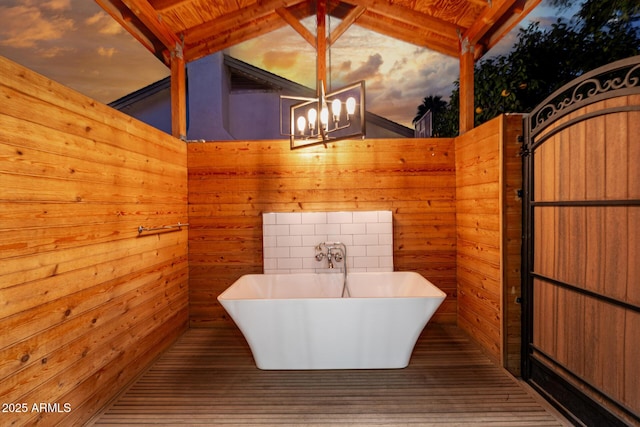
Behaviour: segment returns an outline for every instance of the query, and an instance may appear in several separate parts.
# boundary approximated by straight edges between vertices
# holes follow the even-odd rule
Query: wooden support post
[[[469,45],[468,38],[461,41],[460,67],[459,122],[459,134],[461,135],[474,128],[474,116],[475,112],[474,101],[474,56],[473,47]]]
[[[327,65],[326,64],[327,45],[326,26],[326,0],[317,0],[317,29],[316,38],[317,60],[317,76],[316,81],[322,81],[326,88]],[[321,88],[317,87],[318,93],[320,95]]]
[[[174,137],[186,140],[186,77],[185,64],[181,47],[177,46],[175,51],[172,52],[171,59],[171,105],[172,127],[172,134]]]

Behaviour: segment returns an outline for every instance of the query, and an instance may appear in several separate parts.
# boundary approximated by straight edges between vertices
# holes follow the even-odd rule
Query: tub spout
[[[338,254],[333,254],[335,253],[331,252],[333,249],[333,247],[329,247],[329,248],[327,251],[327,261],[329,261],[329,268],[333,268],[333,261],[339,262],[340,261],[338,258]]]
[[[347,264],[346,260],[347,254],[346,245],[340,242],[322,242],[315,247],[316,251],[316,260],[321,261],[326,256],[328,263],[328,269],[334,269],[334,262],[343,262],[343,282],[342,297],[350,296],[350,294],[347,283]],[[322,249],[327,249],[325,254]]]

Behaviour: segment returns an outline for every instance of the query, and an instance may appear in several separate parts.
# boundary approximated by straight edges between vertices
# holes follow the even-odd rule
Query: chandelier
[[[363,137],[365,133],[364,107],[365,99],[365,82],[361,81],[329,93],[325,93],[323,80],[318,82],[319,94],[316,98],[281,95],[280,100],[281,134],[289,136],[292,149],[300,147],[348,138]],[[282,124],[288,122],[289,132],[282,131]],[[288,102],[288,117],[285,111]]]
[[[329,37],[327,37],[326,17],[328,0],[316,0],[316,34],[314,35],[298,22],[294,16],[285,9],[280,9],[279,14],[316,49],[316,70],[317,82],[316,97],[309,97],[280,95],[280,131],[283,136],[289,136],[292,149],[349,138],[364,137],[365,133],[365,82],[361,81],[334,91],[326,91],[325,83],[327,74],[327,52],[335,41],[364,10],[360,7],[355,7],[333,32],[329,29]]]

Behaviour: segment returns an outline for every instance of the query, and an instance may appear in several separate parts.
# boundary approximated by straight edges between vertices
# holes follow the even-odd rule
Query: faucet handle
[[[335,260],[337,262],[341,262],[343,259],[343,255],[341,251],[338,251],[333,254],[334,261]]]
[[[325,255],[323,252],[320,252],[316,254],[315,257],[317,261],[322,261],[324,259]]]

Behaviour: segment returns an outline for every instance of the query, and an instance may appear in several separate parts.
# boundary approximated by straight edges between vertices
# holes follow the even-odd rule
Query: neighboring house
[[[315,97],[315,90],[291,81],[223,54],[217,53],[187,64],[187,140],[241,140],[280,139],[285,138],[280,131],[280,114],[279,103],[280,95]],[[170,78],[168,77],[123,97],[108,105],[168,133],[171,133]],[[413,138],[414,130],[366,111],[366,138]]]

